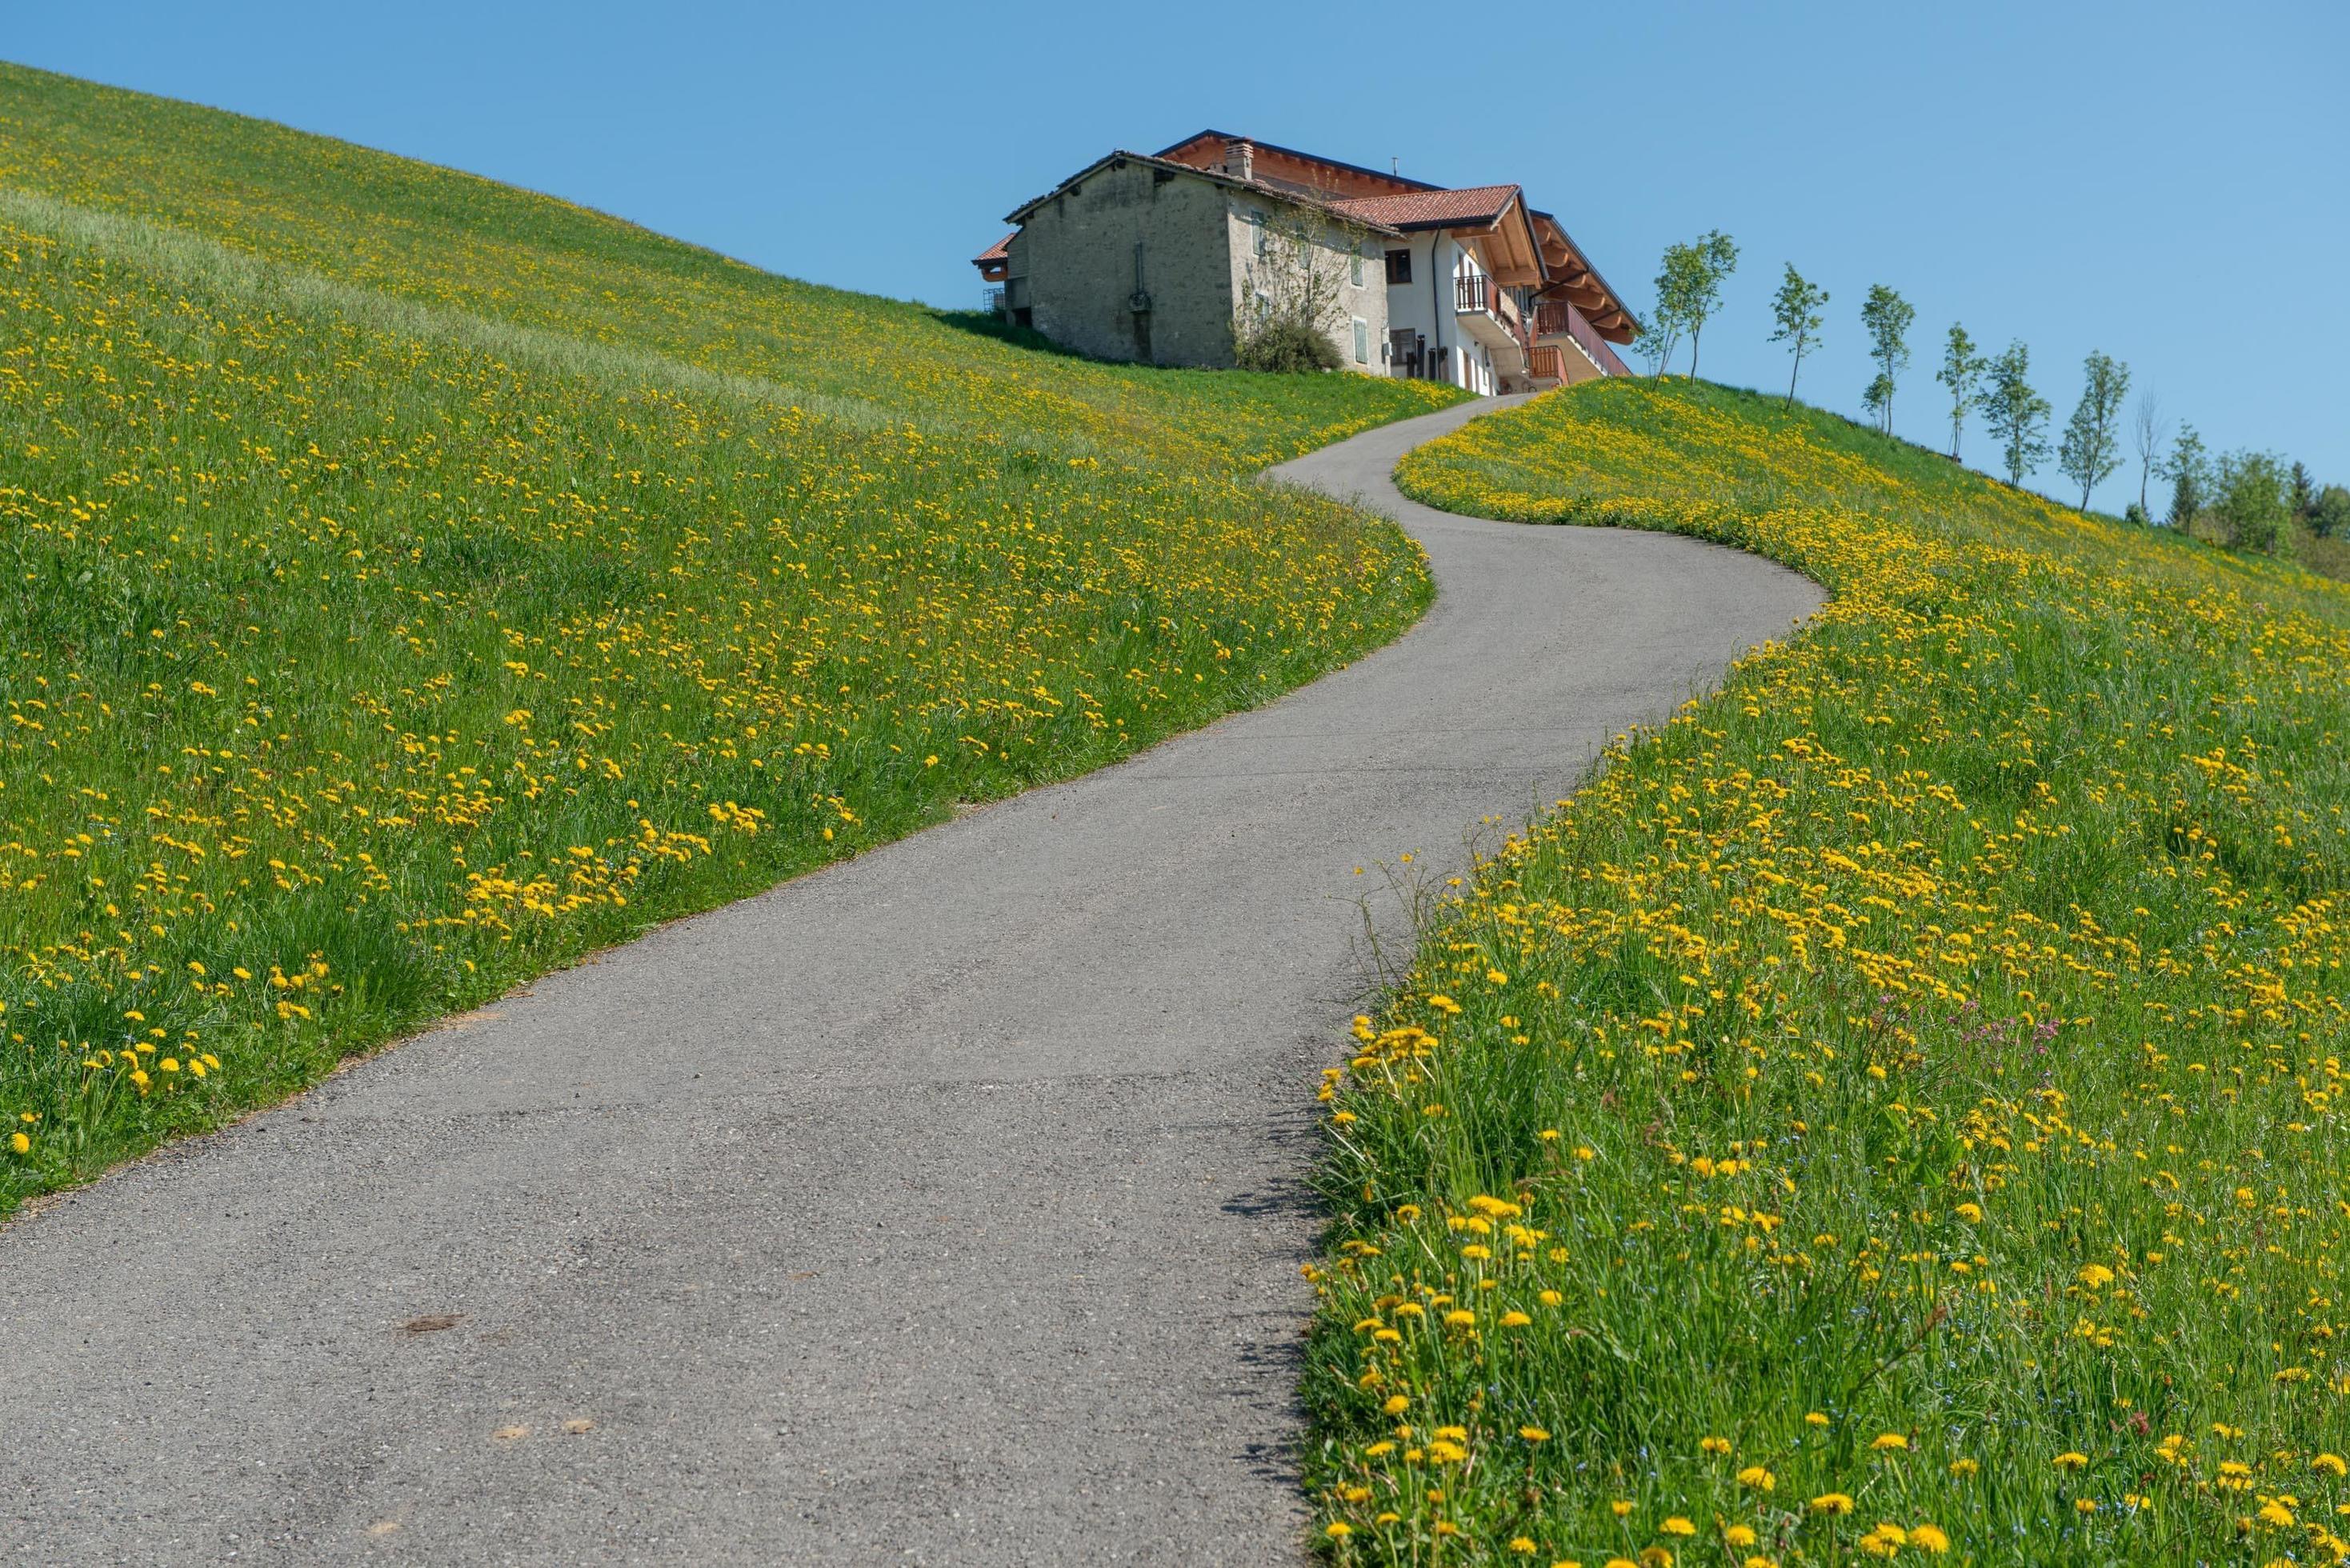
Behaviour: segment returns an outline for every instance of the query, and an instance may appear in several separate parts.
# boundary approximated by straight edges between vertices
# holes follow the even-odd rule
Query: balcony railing
[[[985,288],[983,295],[983,308],[987,313],[999,316],[1004,314],[1005,303],[1005,291],[1002,286]]]
[[[1570,301],[1547,300],[1537,303],[1534,329],[1537,337],[1565,337],[1573,340],[1603,372],[1611,375],[1627,374],[1627,369],[1618,356]]]
[[[1521,337],[1524,336],[1522,316],[1513,298],[1487,275],[1474,274],[1456,276],[1456,311],[1467,313],[1483,313],[1496,317]]]

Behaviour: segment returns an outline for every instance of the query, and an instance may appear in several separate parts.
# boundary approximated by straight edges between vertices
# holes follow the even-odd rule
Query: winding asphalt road
[[[1814,587],[1754,557],[1664,535],[1480,523],[1406,503],[1387,478],[1403,451],[1495,405],[1489,400],[1367,433],[1275,472],[1389,512],[1425,543],[1442,589],[1432,613],[1397,644],[1306,689],[1066,785],[1042,789],[639,940],[355,1067],[282,1109],[165,1151],[0,1231],[0,1562],[94,1563],[1211,1563],[1295,1561],[1305,1521],[1288,1456],[1313,1213],[1300,1183],[1314,1150],[1311,1090],[1363,992],[1359,865],[1412,849],[1425,869],[1459,862],[1468,827],[1552,802],[1627,723],[1662,717],[1737,654],[1817,607]]]

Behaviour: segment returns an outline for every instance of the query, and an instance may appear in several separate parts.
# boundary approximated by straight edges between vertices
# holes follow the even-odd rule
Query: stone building
[[[1015,229],[975,259],[995,309],[1069,348],[1095,357],[1173,366],[1230,367],[1250,322],[1305,294],[1344,366],[1369,374],[1434,377],[1482,393],[1535,389],[1625,371],[1613,346],[1630,341],[1638,326],[1553,215],[1532,208],[1514,183],[1450,189],[1211,130],[1154,154],[1113,151],[1008,215]]]

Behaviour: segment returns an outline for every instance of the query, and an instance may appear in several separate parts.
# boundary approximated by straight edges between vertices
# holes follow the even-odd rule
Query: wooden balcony
[[[1544,299],[1536,305],[1533,332],[1536,342],[1572,347],[1566,358],[1569,381],[1629,373],[1621,359],[1570,301]]]

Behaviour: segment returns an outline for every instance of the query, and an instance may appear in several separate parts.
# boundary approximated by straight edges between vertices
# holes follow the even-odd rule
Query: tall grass
[[[785,281],[546,199],[248,121],[0,67],[0,1209],[312,1080],[343,1055],[604,944],[940,820],[955,806],[1078,773],[1307,680],[1397,635],[1428,600],[1424,563],[1399,531],[1341,506],[1252,483],[1257,464],[1446,399],[1405,382],[1151,372],[1023,349],[910,306]]]
[[[1617,746],[1596,781],[1499,851],[1424,931],[1416,967],[1328,1090],[1331,1230],[1311,1355],[1312,1471],[1330,1552],[1344,1562],[1817,1563],[1889,1556],[2029,1563],[2337,1562],[2350,1499],[2350,1246],[2342,1055],[2350,1021],[2350,592],[2302,572],[2086,519],[1825,415],[1685,383],[1600,382],[1476,423],[1405,461],[1404,488],[1431,504],[1501,517],[1677,529],[1761,552],[1817,577],[1834,599],[1802,636],[1742,659],[1721,692]]]

